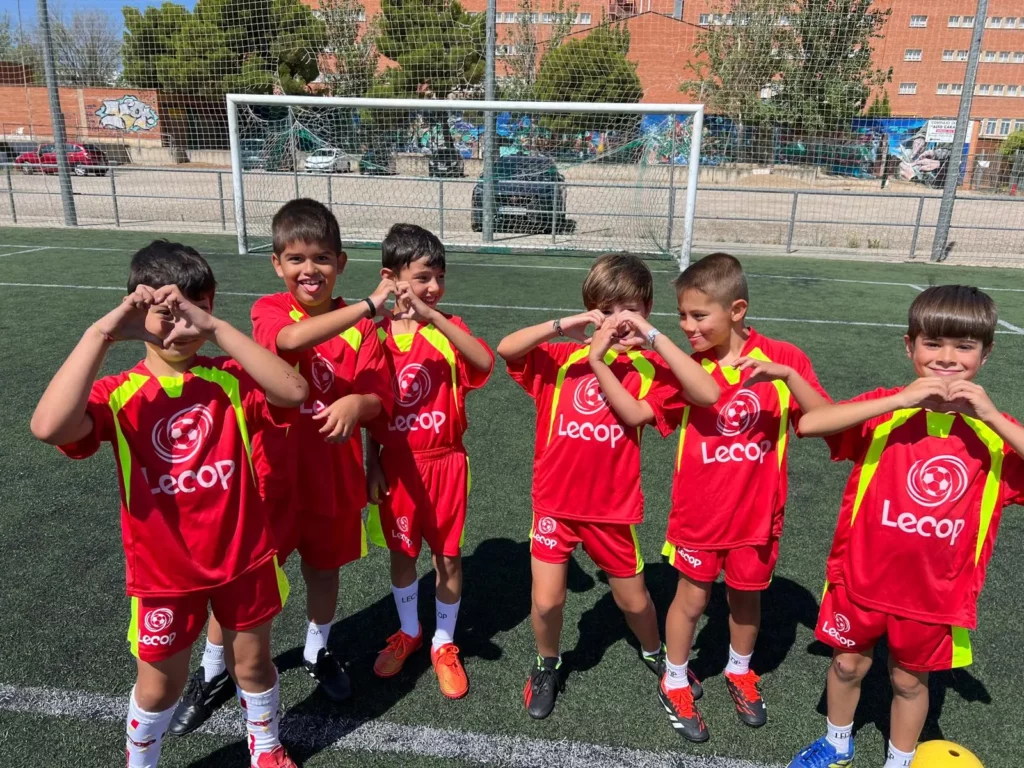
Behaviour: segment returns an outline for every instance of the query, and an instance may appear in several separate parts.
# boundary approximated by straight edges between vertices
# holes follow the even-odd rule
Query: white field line
[[[533,768],[537,766],[561,766],[567,768],[773,768],[763,764],[729,758],[694,756],[683,753],[656,752],[571,741],[557,741],[469,732],[452,729],[390,723],[382,720],[362,721],[317,714],[286,714],[281,719],[281,738],[286,745],[310,751],[327,750],[457,760],[473,764],[501,766],[505,768]],[[127,697],[47,688],[0,685],[0,711],[92,722],[98,720],[113,723],[124,723]],[[244,740],[245,732],[239,708],[229,705],[219,710],[199,731],[212,735]],[[165,754],[173,751],[175,742],[167,739],[164,746]],[[338,755],[338,764],[344,765],[346,758]]]
[[[35,247],[32,247],[5,253],[0,253],[0,258],[12,256],[24,255],[44,250],[48,250],[50,246],[39,246]]]

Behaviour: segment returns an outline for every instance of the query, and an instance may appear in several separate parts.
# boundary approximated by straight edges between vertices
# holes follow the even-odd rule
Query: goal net
[[[629,251],[688,262],[692,237],[703,106],[680,104],[587,104],[544,102],[492,102],[472,100],[388,99],[231,95],[227,97],[239,251],[246,252],[268,247],[272,215],[286,200],[308,196],[327,204],[339,218],[346,243],[378,244],[395,222],[415,223],[435,231],[447,246],[470,249],[544,251]]]

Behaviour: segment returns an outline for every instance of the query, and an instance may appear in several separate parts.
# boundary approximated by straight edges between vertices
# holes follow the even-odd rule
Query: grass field
[[[770,725],[756,732],[739,725],[722,678],[727,648],[724,592],[716,589],[708,617],[699,627],[693,668],[707,682],[703,708],[713,739],[699,748],[681,741],[668,725],[656,697],[654,677],[639,664],[603,577],[581,553],[572,569],[563,645],[570,678],[553,717],[536,724],[522,709],[521,689],[534,652],[529,617],[530,472],[533,434],[532,406],[499,365],[489,385],[471,398],[468,446],[475,473],[465,551],[466,588],[458,633],[472,687],[468,698],[454,703],[442,699],[423,653],[395,680],[381,683],[371,673],[373,656],[397,625],[383,549],[342,571],[342,599],[330,646],[349,666],[357,693],[349,704],[336,708],[317,695],[299,665],[304,631],[303,591],[295,559],[287,564],[294,595],[275,629],[274,648],[282,674],[283,738],[305,766],[455,766],[485,763],[515,766],[703,766],[707,768],[761,768],[782,763],[821,732],[827,652],[811,634],[846,467],[830,464],[822,441],[793,442],[788,517],[777,576],[764,601],[764,627],[754,658],[769,706]],[[130,255],[152,234],[0,228],[0,358],[6,405],[0,412],[0,537],[5,551],[0,606],[0,761],[6,767],[51,765],[96,768],[123,764],[123,707],[135,673],[124,637],[128,615],[113,458],[108,449],[88,462],[71,462],[30,437],[28,419],[46,383],[87,325],[119,301]],[[1019,362],[1024,354],[1024,271],[749,257],[753,324],[766,334],[794,342],[809,354],[825,387],[837,398],[908,381],[913,373],[900,347],[907,306],[921,286],[954,281],[993,287],[1003,321],[994,356],[979,379],[1001,408],[1024,418]],[[1024,517],[1014,508],[1007,513],[980,607],[973,668],[932,676],[932,708],[924,738],[948,738],[970,747],[989,768],[1019,765],[1019,631],[1024,580],[1015,564],[1024,561]],[[492,344],[517,327],[578,309],[587,259],[458,254],[451,254],[445,306]],[[648,585],[663,616],[674,589],[674,573],[658,557],[667,517],[674,439],[660,441],[650,431],[643,455],[648,521],[639,528]],[[254,298],[281,289],[267,259],[233,256],[233,237],[184,237],[208,256],[220,283],[216,312],[245,330]],[[246,766],[241,720],[234,704],[227,704],[203,732],[165,743],[163,766]],[[881,662],[867,681],[857,721],[858,766],[881,765],[890,702]],[[353,250],[339,292],[362,297],[376,284],[377,253]],[[671,262],[656,262],[655,321],[681,343],[675,321]],[[138,346],[118,345],[106,360],[105,373],[129,367],[141,356]],[[433,575],[424,556],[421,601],[432,605]],[[433,632],[431,610],[424,610],[424,630]]]

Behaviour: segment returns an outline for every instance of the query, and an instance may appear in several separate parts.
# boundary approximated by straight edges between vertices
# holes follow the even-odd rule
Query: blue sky
[[[151,0],[48,0],[51,14],[58,12],[68,14],[78,9],[85,10],[99,10],[104,11],[117,17],[121,17],[121,9],[127,5],[142,8],[162,4]],[[14,25],[18,23],[19,4],[22,23],[26,25],[34,25],[36,18],[37,0],[0,0],[0,15],[5,13],[9,14]],[[195,4],[195,0],[174,0],[178,4],[183,5],[191,9]]]

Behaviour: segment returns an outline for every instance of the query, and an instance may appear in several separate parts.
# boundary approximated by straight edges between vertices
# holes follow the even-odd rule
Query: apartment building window
[[[1006,95],[1009,97],[1016,97],[1018,94],[1018,86],[1014,85],[1008,85],[1007,88]]]
[[[947,95],[949,91],[949,83],[940,83],[937,85],[937,89],[936,93],[939,95]]]
[[[1002,27],[1002,17],[989,17],[987,21],[987,27],[997,29]]]
[[[704,26],[709,26],[711,23],[711,14],[700,14],[699,19],[699,25]]]
[[[905,55],[904,60],[907,61],[915,61],[913,62],[921,61],[923,52],[922,49],[905,49]]]
[[[962,95],[963,87],[962,83],[955,83],[951,85],[951,95]]]
[[[917,91],[917,82],[911,82],[909,83],[900,83],[898,91],[900,95],[915,95]]]
[[[969,50],[957,50],[957,61],[967,61],[969,56]]]
[[[591,13],[583,13],[579,15],[580,20],[579,23],[586,25],[591,25],[591,17],[592,19]]]
[[[993,119],[988,120],[984,121],[984,134],[989,135],[995,135],[997,128],[997,121]]]
[[[1007,51],[1000,51],[999,54],[999,63],[1009,63],[1010,61],[1011,53]]]
[[[1000,136],[1007,136],[1010,134],[1011,124],[1011,120],[1005,119],[1000,122],[999,133]]]
[[[949,16],[948,21],[948,27],[952,28],[956,28],[960,26],[961,17],[957,15],[958,16]]]
[[[1008,17],[1005,21],[1004,27],[1007,29],[1013,29],[1017,28],[1017,24],[1018,20],[1016,17]]]
[[[1002,96],[1004,93],[1004,85],[993,85],[992,90],[992,96]]]
[[[961,27],[969,28],[973,28],[975,21],[975,16],[963,16],[961,22]]]
[[[1024,120],[1015,120],[1014,130],[1015,132],[1024,130]]]
[[[955,57],[955,51],[951,49],[943,50],[942,57],[942,61],[953,61]]]
[[[553,20],[553,15],[550,13],[542,13],[542,24],[551,24]]]
[[[996,52],[992,51],[985,51],[983,54],[983,60],[986,62],[996,62]]]
[[[910,27],[915,28],[922,28],[927,27],[928,15],[912,15],[910,18]]]
[[[978,87],[978,94],[985,96],[989,95],[990,91],[990,84],[980,84]]]
[[[1024,63],[1024,52],[1015,52],[1013,58],[1014,63]]]

